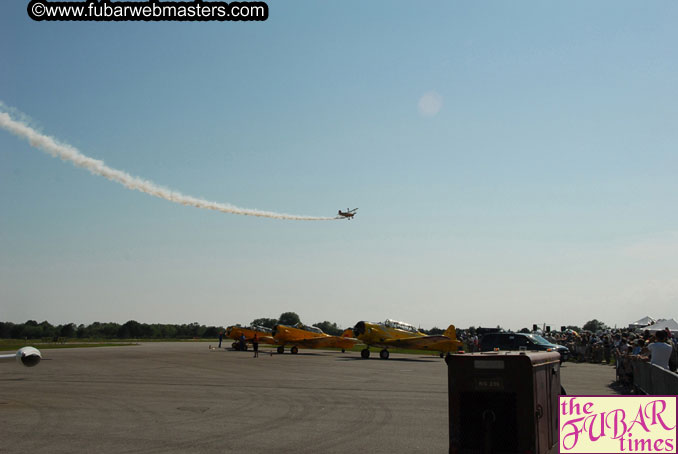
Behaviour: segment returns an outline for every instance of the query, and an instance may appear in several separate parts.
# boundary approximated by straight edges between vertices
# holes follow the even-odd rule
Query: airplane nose
[[[33,347],[23,347],[17,351],[16,355],[18,360],[25,366],[30,367],[36,366],[41,360],[41,352]]]
[[[354,333],[354,336],[357,337],[365,333],[365,322],[363,321],[361,321],[357,323],[353,329]]]

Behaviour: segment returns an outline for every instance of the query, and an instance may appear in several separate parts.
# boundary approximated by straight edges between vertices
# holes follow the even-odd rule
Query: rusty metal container
[[[543,454],[557,451],[558,435],[558,396],[561,390],[560,377],[560,355],[556,352],[499,351],[468,354],[448,355],[446,361],[448,369],[449,423],[449,452],[456,454],[481,454],[497,453]]]

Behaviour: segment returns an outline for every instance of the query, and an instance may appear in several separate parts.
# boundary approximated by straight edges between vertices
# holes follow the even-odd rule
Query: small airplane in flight
[[[338,217],[344,217],[342,218],[352,219],[355,215],[358,208],[353,209],[351,210],[347,208],[347,210],[345,212],[340,210],[338,212]]]
[[[241,340],[241,336],[245,336],[245,343],[251,343],[256,334],[259,343],[264,344],[275,344],[276,342],[272,334],[272,330],[262,326],[252,325],[248,327],[232,326],[227,328],[225,336],[234,340],[232,347],[237,350],[241,349],[239,342]]]
[[[343,352],[361,342],[352,337],[348,337],[350,334],[350,330],[346,330],[341,336],[333,336],[325,333],[319,328],[298,323],[296,326],[280,325],[276,325],[273,329],[273,335],[278,345],[277,352],[283,354],[285,345],[293,345],[290,349],[290,353],[294,354],[298,353],[298,348],[341,348]]]
[[[33,347],[23,347],[15,353],[11,354],[4,354],[0,355],[0,361],[11,360],[15,360],[27,367],[32,367],[37,365],[42,359],[41,354],[39,350]]]
[[[456,330],[454,325],[450,325],[443,335],[427,335],[421,332],[415,327],[409,324],[392,320],[387,320],[383,323],[373,323],[362,321],[358,322],[353,329],[356,338],[368,346],[375,346],[384,348],[380,351],[380,359],[389,359],[389,353],[388,348],[398,348],[420,350],[439,351],[441,358],[445,353],[456,352],[464,344],[456,338]],[[361,350],[361,357],[367,359],[370,355],[369,347]]]

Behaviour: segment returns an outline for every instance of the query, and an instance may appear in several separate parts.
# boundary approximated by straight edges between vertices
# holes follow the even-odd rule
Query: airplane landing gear
[[[440,352],[440,358],[444,358],[444,353],[442,352]]]
[[[345,353],[345,349],[343,347],[341,350],[342,353]]]
[[[294,346],[290,349],[290,353],[293,354],[297,354],[298,352],[298,347]]]
[[[361,350],[361,357],[364,359],[368,359],[370,355],[370,351],[368,348],[364,348],[366,349]]]
[[[388,359],[389,357],[389,351],[386,349],[384,349],[380,351],[380,355],[379,353],[381,359]]]
[[[279,354],[283,354],[284,352],[284,346],[278,346],[277,349],[277,353]]]

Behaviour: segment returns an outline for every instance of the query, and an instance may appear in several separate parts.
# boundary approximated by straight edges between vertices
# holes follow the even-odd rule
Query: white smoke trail
[[[14,120],[8,113],[0,112],[0,126],[10,132],[20,137],[27,139],[32,146],[62,160],[69,161],[76,166],[89,170],[93,174],[102,176],[110,180],[117,182],[130,189],[140,191],[182,205],[218,211],[225,213],[287,220],[310,221],[320,221],[342,219],[339,217],[325,217],[303,216],[241,208],[228,204],[208,201],[179,193],[159,186],[150,181],[135,177],[125,172],[107,166],[103,161],[94,159],[84,155],[71,145],[58,143],[54,138],[42,134],[32,128],[24,122]]]

